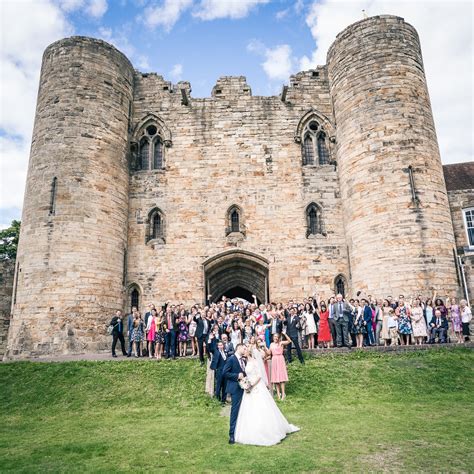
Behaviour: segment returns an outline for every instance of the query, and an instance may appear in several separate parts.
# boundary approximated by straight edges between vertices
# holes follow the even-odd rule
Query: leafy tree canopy
[[[13,220],[10,227],[0,230],[0,260],[15,260],[16,258],[20,229],[21,221]]]

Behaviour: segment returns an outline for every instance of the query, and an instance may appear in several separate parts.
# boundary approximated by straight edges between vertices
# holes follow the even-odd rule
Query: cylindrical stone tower
[[[352,290],[365,290],[380,297],[401,292],[412,295],[419,291],[426,292],[435,289],[442,295],[457,290],[455,262],[453,257],[454,239],[447,195],[424,71],[418,35],[415,29],[401,18],[393,16],[376,16],[353,24],[340,33],[328,52],[328,71],[336,123],[337,159],[343,205],[344,223],[349,249]]]
[[[133,88],[133,67],[127,58],[112,46],[100,40],[81,37],[71,37],[54,43],[46,49],[43,59],[23,211],[17,262],[16,286],[14,290],[13,314],[8,340],[7,357],[18,358],[37,355],[94,351],[104,347],[109,341],[105,328],[113,313],[123,305],[124,258],[127,238],[128,198],[128,177],[127,154],[129,119]]]

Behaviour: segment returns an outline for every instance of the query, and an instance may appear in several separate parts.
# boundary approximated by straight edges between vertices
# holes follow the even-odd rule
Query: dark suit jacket
[[[196,338],[200,338],[208,334],[210,330],[211,326],[211,321],[207,320],[207,331],[208,332],[204,333],[204,326],[203,317],[201,314],[200,317],[194,317],[194,321],[197,323],[195,335]]]
[[[224,351],[227,357],[234,355],[235,349],[232,342],[228,342],[226,346],[224,343]]]
[[[340,309],[339,302],[336,301],[333,305],[333,316],[335,321],[337,321],[341,318],[345,321],[349,322],[349,318],[351,311],[352,311],[350,306],[347,302],[343,301],[341,302],[342,306],[342,313],[341,315]]]
[[[134,317],[132,313],[128,315],[127,322],[127,327],[129,334],[130,336],[131,334],[133,329],[133,325]]]
[[[178,329],[178,317],[175,313],[171,313],[170,315],[172,324],[171,327],[168,327],[168,314],[164,314],[163,317],[163,321],[166,327],[166,329],[171,329],[169,330],[177,331]]]
[[[297,338],[299,334],[300,320],[299,316],[297,315],[296,314],[293,318],[293,322],[291,319],[291,315],[288,315],[285,322],[287,329],[287,335],[291,338]]]
[[[372,310],[369,305],[364,307],[363,317],[364,321],[367,323],[367,327],[370,324],[372,324]]]
[[[235,354],[227,359],[226,363],[225,363],[222,375],[226,381],[226,389],[227,393],[231,394],[235,394],[239,392],[239,391],[243,391],[238,382],[238,375],[243,372],[239,362]]]
[[[216,346],[213,346],[212,355],[212,361],[210,367],[213,370],[217,370],[215,371],[221,370],[223,369],[228,358],[226,358],[226,360],[223,359],[221,354]]]
[[[446,330],[448,330],[449,326],[447,318],[445,316],[441,316],[440,319],[441,323],[440,327]],[[430,325],[432,324],[436,325],[436,320],[437,320],[436,316],[433,316],[430,322],[429,330],[430,328],[430,330],[434,328]]]
[[[123,334],[123,321],[122,319],[117,317],[118,316],[114,316],[109,324],[113,326],[113,329],[112,334]],[[119,321],[120,319],[120,323]]]

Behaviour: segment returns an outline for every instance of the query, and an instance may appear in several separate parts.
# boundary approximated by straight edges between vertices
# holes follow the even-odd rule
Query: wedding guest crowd
[[[211,361],[217,377],[224,360],[239,343],[248,344],[254,337],[269,353],[265,357],[279,359],[285,350],[288,362],[292,361],[293,348],[300,362],[304,363],[302,349],[311,349],[335,347],[362,347],[380,345],[415,345],[452,342],[462,343],[470,339],[471,310],[464,298],[458,304],[455,298],[440,299],[434,294],[432,298],[410,297],[409,301],[401,294],[396,300],[389,296],[384,299],[377,299],[370,295],[364,296],[359,295],[355,298],[344,298],[339,294],[324,298],[316,294],[300,301],[290,300],[286,303],[258,304],[254,294],[252,303],[238,298],[229,299],[224,296],[221,301],[204,306],[197,304],[187,308],[182,304],[175,305],[168,302],[158,309],[151,302],[143,316],[135,306],[123,322],[120,311],[112,318],[112,354],[114,358],[117,341],[121,343],[122,352],[128,356],[173,359],[189,355],[198,356],[202,365],[217,351],[217,357]],[[276,369],[278,373],[280,394],[284,397],[284,370]],[[126,351],[124,336],[125,330],[129,345]]]

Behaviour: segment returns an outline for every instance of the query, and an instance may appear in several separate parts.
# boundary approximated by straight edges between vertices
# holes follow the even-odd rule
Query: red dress
[[[325,312],[321,312],[320,315],[319,327],[318,338],[318,342],[330,342],[331,340],[331,335],[328,320],[329,316],[329,312],[327,309]]]

